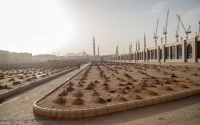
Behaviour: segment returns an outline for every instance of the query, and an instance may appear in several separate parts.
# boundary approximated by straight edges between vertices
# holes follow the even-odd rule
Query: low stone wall
[[[0,101],[2,101],[2,100],[7,98],[13,95],[26,90],[42,83],[50,80],[60,76],[67,73],[72,71],[78,68],[76,67],[73,68],[57,73],[50,76],[45,77],[45,78],[34,81],[18,87],[5,92],[0,94]]]
[[[132,101],[115,104],[111,105],[107,105],[99,107],[91,108],[76,109],[70,110],[60,110],[43,108],[38,106],[37,105],[36,103],[44,98],[60,87],[62,85],[77,75],[74,75],[73,77],[67,80],[59,86],[57,87],[49,93],[38,100],[33,104],[33,113],[40,116],[54,118],[60,119],[77,118],[81,118],[90,117],[107,114],[131,109],[142,107],[155,104],[161,103],[174,100],[183,98],[194,95],[199,94],[200,94],[200,88],[197,88],[189,90],[178,92],[176,93],[163,95],[150,98]]]

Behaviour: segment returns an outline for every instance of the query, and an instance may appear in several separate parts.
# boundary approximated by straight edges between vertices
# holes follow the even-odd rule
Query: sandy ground
[[[31,82],[51,75],[62,71],[71,68],[68,66],[64,66],[66,67],[47,67],[31,68],[9,69],[0,69],[0,93],[4,92],[9,90],[20,86]]]
[[[74,77],[74,78],[67,82],[48,96],[38,102],[37,101],[37,105],[44,108],[61,109],[77,109],[94,107],[107,105],[110,104],[115,104],[121,102],[127,102],[127,101],[144,99],[156,96],[161,95],[178,92],[200,87],[199,81],[200,79],[200,68],[194,67],[182,66],[160,65],[146,64],[142,66],[139,64],[124,64],[123,66],[115,65],[114,71],[111,66],[90,66]]]

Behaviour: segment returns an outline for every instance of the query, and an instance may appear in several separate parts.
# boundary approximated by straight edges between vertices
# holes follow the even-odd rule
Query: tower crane
[[[178,21],[178,26],[176,32],[175,30],[176,33],[176,37],[175,35],[176,38],[177,43],[178,41],[179,33],[178,35],[179,31],[179,18]]]
[[[187,31],[186,30],[180,18],[180,15],[177,14],[179,21],[180,21],[183,28],[186,34],[186,41],[188,38],[188,34],[192,32],[188,30],[190,30],[190,25]]]
[[[197,35],[197,32],[194,33],[196,33],[196,37],[199,37],[200,35],[200,20],[199,23],[199,30]]]
[[[163,27],[164,31],[163,33],[165,36],[165,44],[167,44],[167,27],[168,21],[169,9],[168,9],[166,22],[166,27]]]
[[[156,34],[154,31],[154,37],[153,37],[155,40],[155,46],[157,46],[157,40],[159,36],[157,36],[157,32],[159,19],[158,17],[156,29]]]

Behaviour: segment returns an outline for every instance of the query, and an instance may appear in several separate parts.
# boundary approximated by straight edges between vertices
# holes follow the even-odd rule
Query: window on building
[[[160,59],[162,59],[162,48],[160,51]]]
[[[155,49],[155,59],[157,59],[157,49]]]
[[[190,43],[187,47],[187,58],[190,59],[192,58],[192,47]]]
[[[148,50],[148,61],[150,58],[150,50]]]
[[[171,46],[171,58],[174,59],[175,59],[175,46]]]
[[[182,59],[182,45],[177,45],[177,57],[178,59]]]
[[[153,61],[154,57],[154,50],[151,50],[151,58]]]
[[[200,41],[198,41],[197,44],[197,54],[198,56],[196,57],[200,58]]]
[[[165,59],[169,59],[169,47],[166,47],[165,50]]]
[[[143,51],[141,54],[141,58],[143,61]]]

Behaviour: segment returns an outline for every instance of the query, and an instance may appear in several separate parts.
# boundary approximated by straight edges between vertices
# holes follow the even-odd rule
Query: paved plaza
[[[34,102],[39,99],[57,86],[61,84],[65,80],[71,77],[81,70],[78,69],[72,72],[71,72],[53,80],[47,82],[41,85],[23,92],[9,98],[0,103],[0,125],[28,125],[26,124],[35,125],[39,124],[44,125],[67,125],[65,124],[72,125],[116,125],[120,124],[127,125],[153,125],[151,124],[160,125],[198,125],[200,122],[200,95],[197,95],[185,98],[179,100],[175,100],[170,102],[162,103],[145,107],[115,113],[99,116],[89,118],[77,119],[64,119],[66,120],[58,119],[52,119],[44,117],[39,117],[34,115],[32,111],[32,107]],[[82,66],[81,69],[87,66],[87,65]]]

